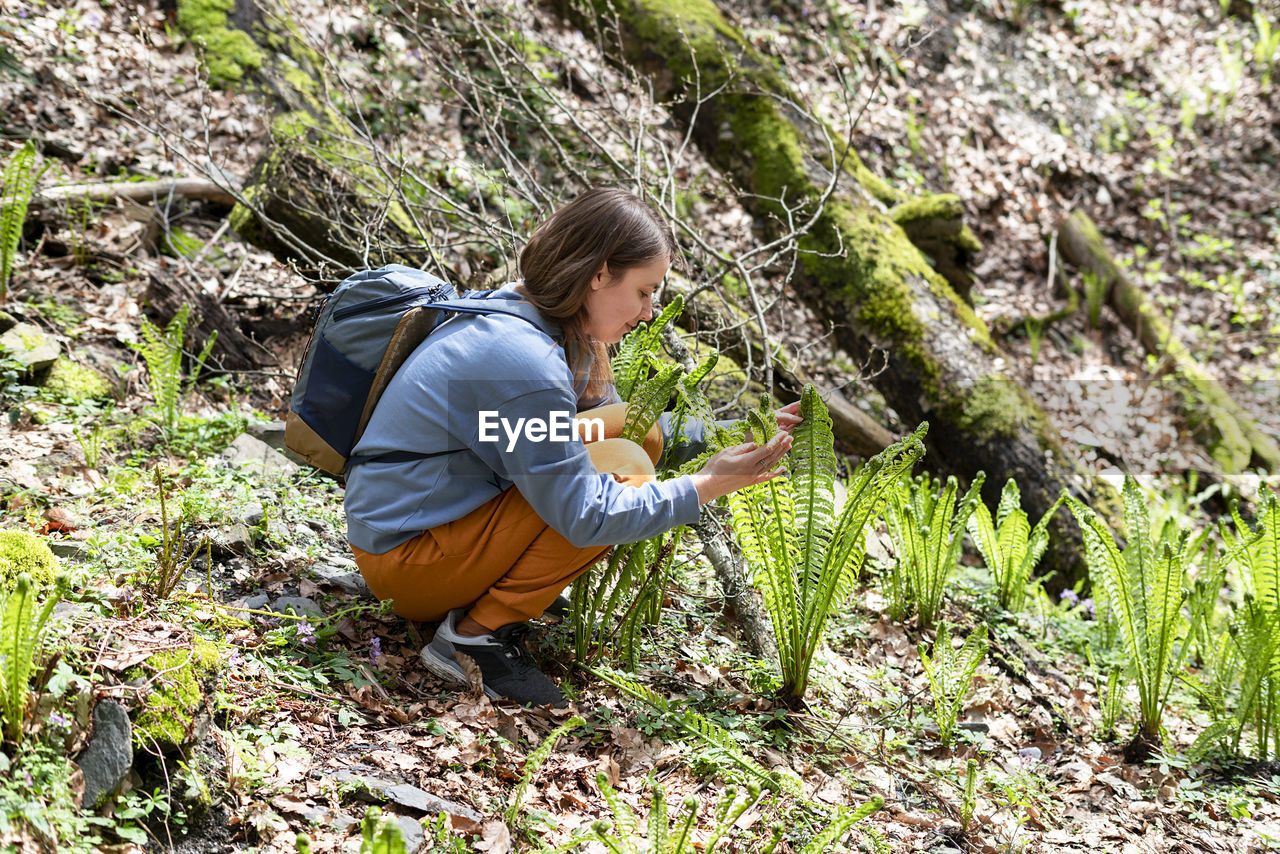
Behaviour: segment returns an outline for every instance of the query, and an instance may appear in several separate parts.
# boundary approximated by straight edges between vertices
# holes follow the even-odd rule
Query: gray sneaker
[[[420,653],[421,661],[432,673],[449,682],[466,685],[469,681],[453,653],[460,652],[473,659],[481,671],[485,693],[492,698],[503,698],[525,705],[549,705],[563,708],[567,703],[555,683],[535,666],[531,655],[522,640],[529,627],[524,623],[512,623],[495,630],[490,634],[473,637],[458,636],[455,628],[457,620],[466,613],[465,609],[454,609],[441,624],[432,640]]]

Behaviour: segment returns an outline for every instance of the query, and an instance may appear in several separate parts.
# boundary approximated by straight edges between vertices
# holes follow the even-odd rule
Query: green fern
[[[972,540],[995,578],[999,602],[1002,608],[1011,612],[1021,611],[1025,604],[1030,579],[1049,542],[1048,523],[1063,501],[1060,497],[1032,529],[1027,514],[1021,508],[1020,492],[1016,482],[1011,477],[1003,488],[994,525],[989,509],[980,501],[976,503],[968,520],[968,530]]]
[[[523,775],[512,795],[511,801],[505,813],[505,818],[508,824],[514,826],[517,822],[524,797],[534,777],[551,754],[560,738],[568,732],[585,724],[585,720],[579,716],[573,716],[551,732],[536,749],[526,757]]]
[[[9,157],[0,176],[0,302],[6,298],[18,247],[20,243],[30,201],[34,194],[37,182],[47,166],[41,169],[36,146],[29,140]]]
[[[1132,478],[1126,478],[1123,493],[1128,544],[1123,551],[1117,546],[1107,525],[1092,509],[1068,495],[1065,499],[1082,529],[1087,563],[1094,586],[1104,592],[1111,619],[1115,619],[1139,693],[1139,725],[1145,737],[1157,739],[1168,696],[1178,672],[1187,644],[1176,645],[1182,626],[1181,608],[1189,563],[1204,538],[1192,538],[1168,525],[1153,539],[1146,501]]]
[[[162,330],[143,317],[141,321],[141,342],[132,345],[142,356],[146,365],[149,390],[155,402],[156,419],[166,438],[171,441],[176,436],[182,409],[207,358],[217,340],[217,330],[212,333],[195,359],[189,379],[184,376],[182,365],[184,351],[183,346],[191,309],[184,304]]]
[[[68,589],[65,577],[59,576],[52,591],[38,611],[31,576],[23,572],[18,578],[15,587],[0,605],[0,714],[2,718],[4,737],[15,744],[21,741],[31,677],[44,628],[54,607]]]
[[[656,692],[614,671],[588,666],[587,671],[625,693],[664,714],[687,734],[722,756],[747,774],[751,780],[768,789],[785,791],[798,795],[801,791],[800,781],[794,775],[768,771],[743,753],[730,734],[725,730],[692,710],[678,708]]]
[[[620,342],[618,352],[611,361],[615,387],[621,400],[629,401],[642,380],[647,376],[654,357],[658,352],[663,328],[683,312],[683,298],[677,295],[654,320],[630,333]]]
[[[989,647],[986,625],[979,625],[966,639],[959,649],[953,649],[948,625],[944,622],[938,628],[931,655],[923,643],[918,646],[919,655],[931,688],[934,702],[934,715],[941,743],[949,744],[956,725],[961,705],[968,692],[977,669],[985,657]]]
[[[762,800],[763,789],[752,783],[742,793],[736,785],[728,785],[711,812],[711,827],[705,835],[693,833],[698,821],[698,800],[691,796],[684,800],[684,815],[669,822],[665,794],[662,785],[654,784],[650,812],[646,822],[646,836],[642,839],[638,832],[639,825],[633,812],[611,786],[606,775],[600,772],[596,778],[597,786],[614,816],[614,821],[601,820],[578,832],[555,852],[573,851],[593,842],[602,845],[611,854],[691,854],[723,850],[721,843],[727,843],[730,850],[756,850],[769,854],[775,850],[783,833],[783,827],[774,827],[770,840],[761,847],[757,841],[735,839],[735,825],[746,812]],[[813,837],[800,854],[825,854],[858,823],[883,806],[883,798],[876,797],[856,809],[840,809],[835,818]]]
[[[979,471],[968,491],[957,504],[958,483],[954,477],[949,477],[940,492],[938,482],[925,476],[915,480],[903,479],[891,489],[885,516],[898,561],[890,571],[888,590],[891,614],[894,619],[904,619],[913,605],[921,628],[933,627],[941,609],[943,597],[948,581],[959,562],[965,529],[970,516],[981,502],[978,494],[986,475]]]
[[[684,370],[680,365],[671,364],[660,367],[654,376],[640,381],[627,398],[627,413],[621,437],[638,443],[642,441],[646,435],[666,409],[678,387]]]
[[[821,643],[829,615],[843,604],[851,592],[865,553],[865,531],[883,507],[893,483],[921,457],[926,424],[863,464],[853,475],[842,512],[836,517],[834,491],[836,468],[830,417],[816,389],[807,385],[802,393],[799,413],[803,420],[793,431],[793,444],[787,459],[788,474],[729,495],[728,500],[733,520],[733,531],[770,615],[778,646],[784,697],[794,700],[805,696],[813,657]],[[753,441],[765,444],[777,428],[767,405],[747,416]]]

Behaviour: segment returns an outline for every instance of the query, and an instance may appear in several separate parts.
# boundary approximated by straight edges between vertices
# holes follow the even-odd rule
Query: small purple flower
[[[28,9],[24,6],[19,8],[17,13],[19,18],[24,19],[28,17]]]
[[[243,657],[239,649],[233,650],[226,662],[232,666],[236,666],[243,662]]]
[[[297,625],[297,637],[298,641],[305,645],[310,646],[315,645],[315,637],[313,629],[309,621],[303,618]]]
[[[49,715],[49,722],[55,726],[62,727],[69,726],[70,721],[58,713],[54,712]]]
[[[1096,607],[1093,598],[1087,598],[1081,602],[1089,618],[1092,619],[1096,618]]]
[[[378,660],[382,656],[381,642],[380,637],[375,637],[370,641],[369,650],[369,656],[371,663],[376,665]]]
[[[1080,601],[1078,595],[1074,590],[1068,589],[1064,589],[1060,595],[1060,599],[1068,603],[1069,607],[1075,607],[1079,605]]]

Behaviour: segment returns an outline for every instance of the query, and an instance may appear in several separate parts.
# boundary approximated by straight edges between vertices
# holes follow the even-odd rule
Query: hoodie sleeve
[[[502,383],[502,392],[481,382],[469,383],[476,405],[461,410],[478,413],[468,445],[499,477],[512,482],[543,520],[576,547],[606,546],[646,539],[678,525],[695,523],[701,513],[696,490],[688,477],[636,486],[619,485],[612,476],[597,471],[583,442],[572,435],[572,420],[577,408],[566,366],[563,379]],[[506,366],[506,376],[537,374],[537,370]]]

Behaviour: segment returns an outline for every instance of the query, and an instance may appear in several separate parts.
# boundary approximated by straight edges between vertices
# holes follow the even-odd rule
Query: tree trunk
[[[1139,339],[1147,353],[1172,362],[1174,376],[1180,386],[1184,412],[1195,435],[1222,469],[1229,474],[1240,473],[1251,467],[1260,466],[1272,472],[1280,468],[1280,451],[1274,439],[1261,431],[1253,419],[1243,411],[1225,388],[1206,372],[1183,343],[1176,337],[1166,317],[1114,261],[1095,225],[1083,211],[1075,210],[1060,224],[1059,241],[1065,258],[1100,279],[1112,307]]]
[[[1023,387],[1003,372],[1001,355],[984,325],[911,242],[900,224],[884,208],[909,201],[870,172],[849,147],[796,105],[796,99],[768,61],[762,58],[709,0],[686,0],[677,7],[666,0],[591,0],[597,16],[585,17],[561,2],[561,11],[586,30],[617,23],[626,61],[649,78],[663,98],[686,94],[681,120],[693,122],[693,135],[711,161],[744,188],[741,201],[762,224],[790,221],[779,200],[803,209],[790,215],[791,222],[818,211],[814,226],[803,239],[797,293],[821,315],[835,323],[838,343],[861,359],[878,347],[888,352],[888,368],[875,379],[876,386],[905,422],[930,421],[928,467],[970,479],[979,469],[987,472],[987,499],[993,503],[1007,477],[1018,479],[1026,508],[1034,517],[1046,511],[1065,487],[1109,515],[1110,491],[1082,473],[1063,453],[1054,429]],[[1058,514],[1052,522],[1053,539],[1043,569],[1056,572],[1053,585],[1071,584],[1085,574],[1080,533],[1069,514]],[[907,223],[939,219],[922,213],[923,201],[898,214]],[[833,169],[842,173],[833,194],[823,199]],[[953,198],[934,197],[954,209]],[[607,33],[601,43],[615,43]]]

